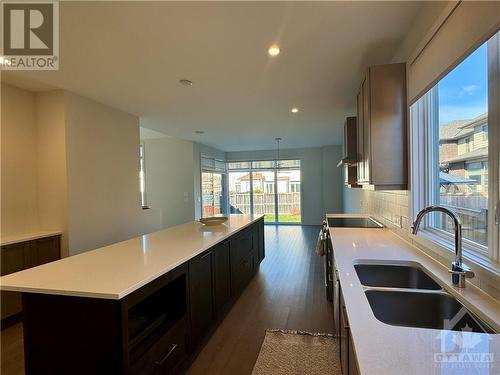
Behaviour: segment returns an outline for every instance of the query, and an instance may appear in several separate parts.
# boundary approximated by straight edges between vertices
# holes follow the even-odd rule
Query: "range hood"
[[[356,117],[347,117],[344,126],[344,148],[343,157],[336,166],[339,167],[343,165],[350,167],[355,167],[357,163],[357,146],[356,123]]]
[[[337,167],[339,167],[343,165],[350,166],[356,166],[357,160],[351,157],[344,157],[344,158],[340,160],[337,164]]]

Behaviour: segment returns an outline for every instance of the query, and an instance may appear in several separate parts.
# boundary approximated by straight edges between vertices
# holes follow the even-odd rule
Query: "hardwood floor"
[[[317,256],[314,251],[315,244],[320,226],[265,226],[266,257],[260,267],[260,271],[254,278],[213,334],[188,370],[189,375],[229,374],[234,375],[243,375],[250,374],[259,352],[267,328],[303,330],[314,332],[333,332],[333,314],[331,304],[326,300],[323,276],[324,259]],[[23,357],[22,325],[18,324],[1,332],[1,374],[6,375],[24,374]]]
[[[207,374],[250,375],[259,352],[266,329],[271,328],[309,331],[314,332],[333,332],[333,316],[332,305],[326,300],[323,275],[324,259],[315,254],[314,250],[320,226],[265,226],[266,257],[260,267],[260,271],[254,278],[202,350],[188,371],[189,375]]]
[[[1,355],[0,359],[1,367],[1,375],[24,375],[24,359],[23,336],[23,332],[22,323],[18,323],[1,331],[0,335],[1,345]]]

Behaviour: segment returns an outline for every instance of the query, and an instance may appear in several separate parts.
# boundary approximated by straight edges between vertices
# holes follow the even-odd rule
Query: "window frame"
[[[200,215],[203,219],[203,209],[204,205],[203,196],[203,173],[212,173],[212,195],[214,191],[213,177],[213,173],[222,174],[222,187],[223,203],[220,208],[221,210],[221,214],[225,215],[229,212],[227,192],[227,164],[226,160],[219,159],[210,155],[205,154],[201,153],[200,157]],[[211,161],[210,165],[204,164],[204,160],[207,161]],[[213,201],[211,206],[215,207],[215,202]],[[218,165],[223,165],[223,168],[218,167]]]
[[[301,218],[300,222],[279,222],[279,212],[278,171],[287,171],[296,170],[300,171],[301,179],[300,184],[302,184],[302,168],[303,162],[301,158],[285,158],[277,160],[276,158],[257,158],[259,159],[235,160],[226,160],[226,169],[228,173],[235,172],[247,172],[250,176],[250,187],[249,191],[250,197],[250,208],[251,214],[254,214],[253,209],[254,208],[253,201],[253,173],[265,171],[274,171],[274,190],[273,192],[275,196],[275,222],[265,222],[266,225],[301,225],[303,221],[303,214],[302,209],[304,206],[303,202],[304,196],[301,188],[300,192],[300,196]],[[269,161],[272,162],[272,167],[260,167],[258,163]],[[299,163],[289,166],[282,166],[283,161],[294,161]],[[248,165],[248,167],[234,168],[230,168],[229,165],[238,165]],[[228,201],[227,203],[229,207],[229,186],[228,189]],[[229,176],[227,179],[227,184],[229,184]]]
[[[439,137],[437,84],[442,77],[435,82],[433,87],[411,105],[408,112],[410,124],[411,186],[411,211],[413,219],[420,210],[439,201],[439,168],[434,167],[439,164],[439,142],[435,142]],[[500,225],[495,224],[494,214],[496,208],[500,203],[500,102],[499,98],[500,90],[500,32],[488,39],[488,125],[488,163],[489,167],[488,186],[488,247],[463,237],[463,254],[465,258],[469,259],[487,269],[499,273],[500,251]],[[454,235],[433,226],[434,215],[429,215],[423,220],[422,230],[417,237],[429,241],[439,248],[454,252]]]

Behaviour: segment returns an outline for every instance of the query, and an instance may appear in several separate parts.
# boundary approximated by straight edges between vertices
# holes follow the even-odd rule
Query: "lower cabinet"
[[[340,317],[339,334],[339,347],[341,366],[343,375],[359,375],[359,373],[355,351],[347,313],[341,287],[339,287],[339,313]]]
[[[175,326],[166,333],[137,361],[130,366],[130,374],[173,374],[178,365],[186,358],[186,342],[185,338],[187,327],[186,319],[181,319]]]
[[[257,266],[259,258],[259,253],[264,255],[264,250],[259,250],[260,237],[263,237],[263,230],[259,231],[260,221],[259,222],[242,231],[230,241],[231,283],[231,292],[232,296],[239,296],[253,276]]]
[[[213,263],[214,249],[212,249],[194,258],[189,261],[189,283],[190,305],[191,329],[191,346],[196,347],[208,331],[211,326],[213,318],[213,287],[212,283],[213,277]]]
[[[241,294],[256,272],[259,261],[259,255],[264,257],[263,219],[236,234],[228,240],[217,245],[189,261],[189,286],[191,330],[191,344],[193,348],[197,347],[212,327],[214,320],[222,318],[230,302]]]
[[[260,220],[257,224],[258,246],[258,263],[260,264],[263,260],[265,257],[265,245],[264,240],[265,242],[264,229],[264,220]]]
[[[225,241],[214,248],[213,255],[213,295],[214,313],[216,318],[222,317],[231,299],[231,290],[230,247],[229,241]]]
[[[60,236],[58,235],[44,238],[16,243],[0,247],[1,257],[1,276],[6,275],[60,259]],[[22,303],[21,294],[16,292],[1,292],[1,320],[14,316],[22,311]]]

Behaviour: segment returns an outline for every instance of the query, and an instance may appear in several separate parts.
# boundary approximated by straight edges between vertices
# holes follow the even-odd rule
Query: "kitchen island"
[[[172,373],[181,368],[191,353],[196,352],[205,338],[248,284],[265,255],[263,216],[251,215],[231,215],[225,224],[209,227],[195,221],[135,238],[0,278],[0,290],[23,292],[24,317],[25,365],[27,374],[123,374]]]

